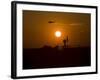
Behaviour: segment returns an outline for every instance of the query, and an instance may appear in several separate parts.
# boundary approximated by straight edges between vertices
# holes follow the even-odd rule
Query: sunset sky
[[[54,12],[38,11],[32,11],[24,10],[23,13],[23,47],[26,48],[40,48],[44,46],[44,45],[48,45],[49,46],[54,47],[59,44],[60,45],[62,46],[63,45],[63,41],[68,35],[69,42],[70,43],[68,43],[70,47],[76,47],[80,46],[82,47],[89,46],[90,44],[90,19],[91,21],[90,16],[91,18],[90,14],[81,13],[77,13],[61,12]],[[60,31],[61,32],[61,36],[59,37],[58,38],[55,34],[56,31]]]

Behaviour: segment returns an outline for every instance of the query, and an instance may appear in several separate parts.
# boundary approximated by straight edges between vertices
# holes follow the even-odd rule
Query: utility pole
[[[67,48],[68,48],[68,42],[69,40],[67,35],[67,38],[63,40],[64,46],[62,47]]]

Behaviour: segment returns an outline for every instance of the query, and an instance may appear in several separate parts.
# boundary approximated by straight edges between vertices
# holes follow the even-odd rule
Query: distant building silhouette
[[[58,49],[59,46],[57,45],[53,48]]]
[[[52,47],[48,45],[45,45],[41,48],[47,49],[51,49]]]

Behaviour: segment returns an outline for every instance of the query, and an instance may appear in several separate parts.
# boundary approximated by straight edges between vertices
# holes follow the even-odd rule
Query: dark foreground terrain
[[[60,50],[59,50],[55,48],[46,48],[32,49],[28,49],[24,48],[23,51],[23,69],[29,69],[44,68],[48,68],[63,67],[74,67],[85,66],[89,66],[91,65],[90,60],[90,49],[89,47],[86,47],[82,48],[67,48]]]

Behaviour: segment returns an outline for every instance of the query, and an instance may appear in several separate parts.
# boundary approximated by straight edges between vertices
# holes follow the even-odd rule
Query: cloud
[[[72,23],[68,25],[72,26],[80,26],[84,24],[81,23]]]

